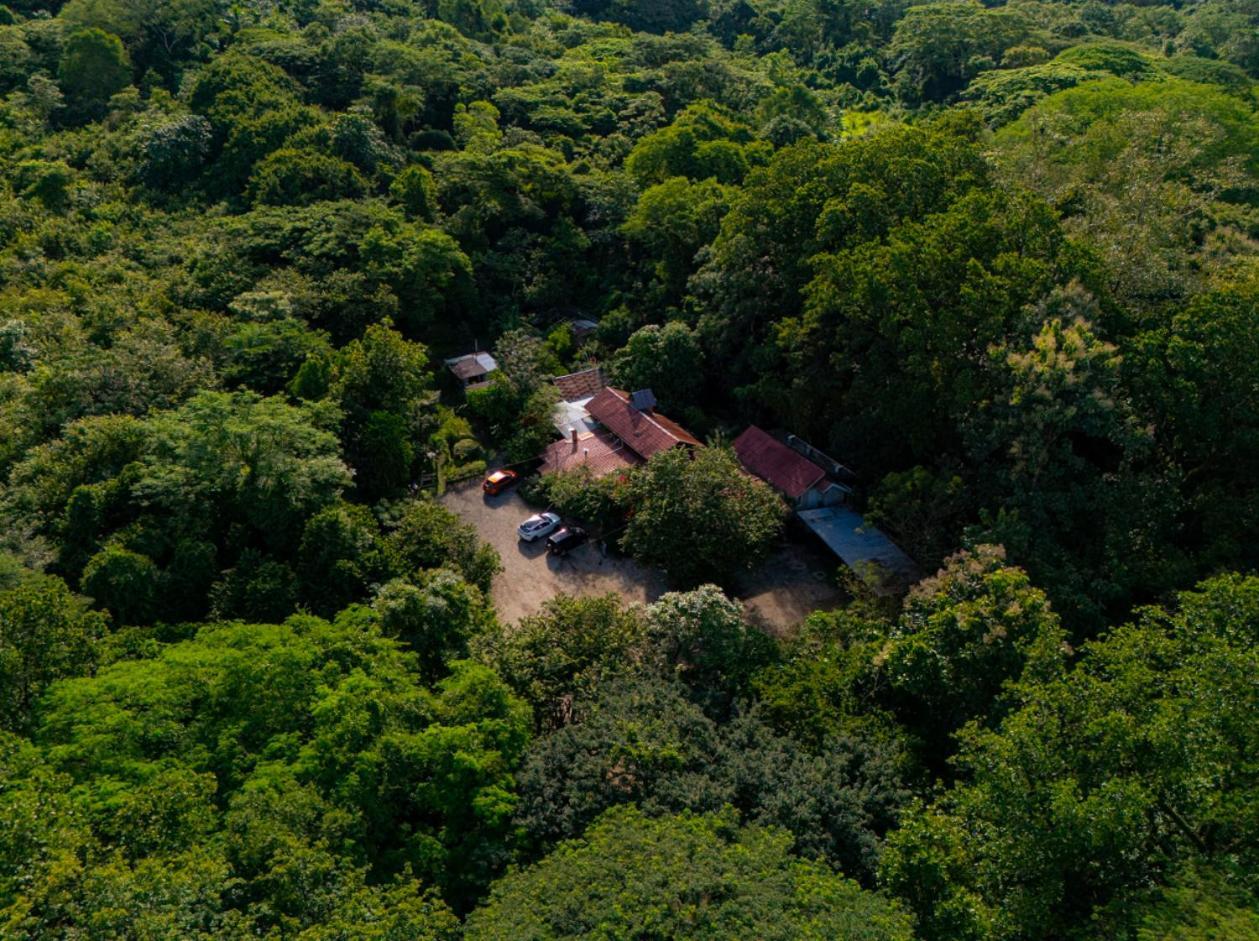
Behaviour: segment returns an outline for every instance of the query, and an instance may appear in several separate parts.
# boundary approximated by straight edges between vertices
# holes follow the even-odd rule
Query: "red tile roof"
[[[797,499],[825,477],[825,472],[815,464],[756,426],[749,426],[733,443],[734,452],[746,469],[793,499]]]
[[[586,406],[588,414],[623,441],[627,446],[643,458],[648,459],[655,454],[682,444],[696,446],[702,444],[680,426],[656,412],[642,412],[630,404],[628,395],[622,391],[607,386],[594,396]]]
[[[579,401],[590,398],[605,387],[607,383],[601,367],[596,366],[585,370],[571,374],[554,378],[553,383],[559,389],[562,399],[569,402]]]
[[[570,438],[554,442],[545,449],[542,455],[541,473],[570,471],[587,466],[595,477],[601,477],[613,472],[631,467],[641,463],[639,456],[604,432],[586,432],[579,435],[576,448]]]

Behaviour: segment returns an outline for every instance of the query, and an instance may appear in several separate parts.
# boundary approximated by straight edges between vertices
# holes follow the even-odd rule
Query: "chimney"
[[[572,452],[576,452],[578,445],[578,431],[575,425],[570,427],[570,435],[572,448]]]

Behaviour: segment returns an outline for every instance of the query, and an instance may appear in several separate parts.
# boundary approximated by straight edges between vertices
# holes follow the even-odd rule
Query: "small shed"
[[[474,388],[487,383],[489,375],[498,370],[497,363],[493,356],[487,352],[475,352],[461,356],[447,359],[443,362],[449,370],[461,384],[464,389]]]
[[[580,343],[595,334],[598,330],[599,324],[593,320],[582,318],[578,318],[569,320],[569,325],[572,336],[575,342]]]

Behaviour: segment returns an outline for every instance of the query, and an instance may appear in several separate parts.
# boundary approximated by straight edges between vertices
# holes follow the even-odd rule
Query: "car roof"
[[[514,472],[506,469],[501,469],[491,473],[489,479],[493,481],[498,481],[509,477],[514,476]]]

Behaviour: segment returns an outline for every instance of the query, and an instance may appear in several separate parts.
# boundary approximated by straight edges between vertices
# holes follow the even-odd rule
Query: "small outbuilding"
[[[478,387],[488,382],[489,376],[498,370],[497,362],[489,352],[475,352],[461,356],[447,359],[443,361],[448,369],[460,383],[465,390]]]
[[[596,333],[599,327],[598,323],[589,319],[583,318],[576,318],[569,321],[569,325],[572,336],[575,342],[579,343],[592,336]]]

